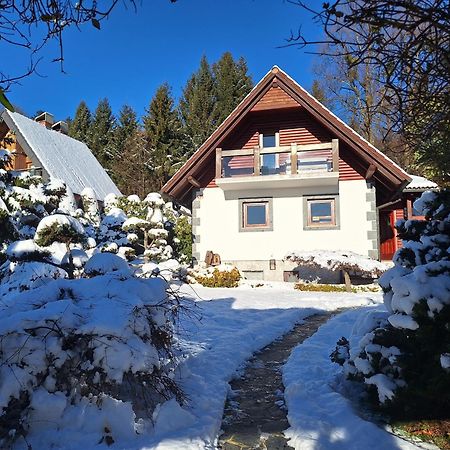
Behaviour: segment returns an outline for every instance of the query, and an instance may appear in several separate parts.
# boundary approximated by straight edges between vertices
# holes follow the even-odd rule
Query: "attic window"
[[[259,143],[260,147],[264,148],[277,147],[279,143],[279,135],[278,131],[273,133],[260,133],[260,141]]]

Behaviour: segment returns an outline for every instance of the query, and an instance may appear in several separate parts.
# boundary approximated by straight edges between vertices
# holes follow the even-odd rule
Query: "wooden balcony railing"
[[[331,142],[306,145],[292,144],[288,146],[265,148],[255,147],[251,149],[224,150],[216,148],[216,178],[224,178],[246,176],[283,175],[288,176],[306,174],[310,176],[315,173],[334,172],[339,172],[339,140],[334,138]]]

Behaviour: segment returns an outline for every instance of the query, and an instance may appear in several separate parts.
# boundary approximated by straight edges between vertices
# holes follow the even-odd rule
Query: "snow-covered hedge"
[[[333,271],[339,271],[344,270],[348,272],[356,272],[371,278],[377,278],[387,270],[387,266],[377,261],[350,251],[334,251],[317,250],[313,251],[293,251],[285,255],[284,259],[290,261],[306,266]]]
[[[357,326],[366,326],[367,332],[361,341],[348,343],[342,340],[335,354],[343,362],[348,377],[365,383],[374,401],[393,416],[406,417],[447,417],[450,409],[450,377],[448,359],[450,351],[450,191],[424,193],[414,206],[427,217],[424,221],[411,220],[398,222],[397,227],[400,236],[403,240],[403,246],[394,256],[395,266],[384,274],[379,281],[384,291],[384,301],[387,313],[366,319],[369,323]]]

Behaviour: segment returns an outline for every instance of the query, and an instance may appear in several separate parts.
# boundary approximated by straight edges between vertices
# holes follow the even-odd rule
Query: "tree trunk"
[[[347,271],[346,270],[342,270],[344,278],[345,286],[347,292],[352,292],[351,285],[351,280],[349,275]]]
[[[68,254],[68,261],[69,259],[67,271],[69,276],[69,279],[74,279],[74,272],[75,268],[74,265],[73,258],[70,247],[70,243],[67,243],[66,246]]]

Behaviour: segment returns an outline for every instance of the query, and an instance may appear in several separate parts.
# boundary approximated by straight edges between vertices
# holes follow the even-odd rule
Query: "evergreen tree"
[[[171,95],[170,88],[167,84],[163,84],[156,92],[150,104],[147,114],[143,119],[149,152],[150,160],[151,188],[157,192],[175,171],[178,167],[177,163],[181,157],[180,144],[181,144],[180,135],[181,124],[177,112],[174,108],[174,101]]]
[[[105,169],[109,169],[113,164],[112,162],[114,154],[114,137],[116,125],[116,121],[111,109],[108,99],[104,99],[100,100],[96,109],[92,123],[89,144],[90,148],[100,163]]]
[[[122,152],[116,156],[112,164],[112,172],[116,175],[118,187],[123,194],[127,195],[136,194],[141,198],[145,196],[150,189],[151,182],[150,173],[150,152],[148,148],[147,137],[145,133],[138,128],[134,132],[126,141]]]
[[[121,178],[122,180],[122,173],[128,170],[122,165],[131,163],[129,160],[122,158],[122,154],[123,154],[128,141],[132,138],[139,127],[138,120],[135,112],[129,105],[124,105],[121,109],[119,114],[118,123],[114,133],[112,150],[111,175],[114,182],[118,185],[122,185]],[[115,163],[119,160],[119,164]]]
[[[73,137],[73,138],[88,144],[90,143],[90,136],[92,120],[91,113],[87,105],[84,101],[81,101],[77,108],[74,119],[69,122],[69,136]]]
[[[185,135],[186,156],[189,156],[206,140],[216,127],[216,123],[214,119],[216,97],[215,96],[215,86],[213,74],[210,65],[204,55],[201,60],[199,70],[191,76],[186,85],[183,92],[179,107]]]
[[[121,108],[119,114],[117,127],[115,131],[114,141],[115,153],[117,154],[122,152],[126,141],[129,139],[138,128],[138,120],[135,112],[131,106],[125,105]]]
[[[250,91],[254,85],[251,78],[248,74],[248,69],[245,60],[241,58],[236,62],[230,52],[224,53],[219,61],[213,65],[213,71],[216,88],[215,122],[218,126],[223,121]]]

